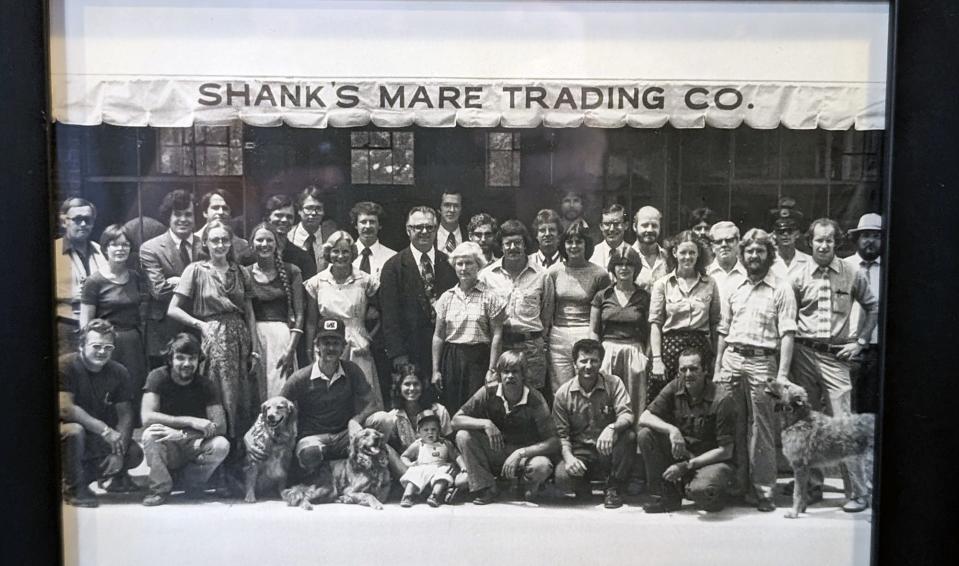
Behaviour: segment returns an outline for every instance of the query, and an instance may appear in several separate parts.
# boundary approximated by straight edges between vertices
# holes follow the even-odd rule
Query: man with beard
[[[776,276],[785,280],[789,280],[803,269],[812,261],[811,256],[796,249],[796,243],[800,235],[799,225],[804,215],[795,208],[795,201],[788,197],[783,197],[780,201],[780,208],[772,210],[773,220],[773,235],[777,248],[777,255],[771,269]]]
[[[882,216],[870,212],[860,218],[857,228],[849,231],[850,236],[856,240],[857,252],[843,260],[852,268],[857,269],[865,274],[871,291],[878,302],[880,298],[880,278],[882,243]],[[869,343],[862,348],[859,361],[853,360],[852,370],[853,390],[853,407],[856,412],[878,413],[880,392],[878,325],[869,336]],[[860,327],[865,320],[862,307],[856,302],[853,307],[850,323],[850,330],[856,332],[856,336],[863,336]]]
[[[775,253],[775,247],[768,233],[760,229],[751,229],[738,245],[746,266],[747,278],[729,289],[729,295],[723,301],[722,316],[718,329],[717,355],[713,381],[721,386],[733,399],[737,413],[735,447],[734,451],[737,462],[737,479],[735,491],[745,490],[747,502],[755,498],[758,510],[765,512],[774,511],[773,492],[777,475],[774,403],[764,392],[766,381],[774,379],[787,380],[793,353],[797,306],[794,294],[788,283],[773,276],[770,271]],[[747,431],[747,414],[751,416]]]
[[[405,225],[411,245],[387,260],[381,272],[379,297],[382,311],[382,329],[387,355],[392,361],[394,369],[413,362],[424,373],[432,368],[432,341],[436,315],[434,306],[438,297],[457,283],[457,278],[450,265],[446,254],[435,249],[434,245],[438,214],[433,209],[421,206],[410,210]]]
[[[600,226],[604,239],[595,246],[589,261],[605,269],[609,269],[608,263],[611,251],[618,249],[622,255],[627,245],[624,241],[626,226],[626,211],[624,207],[618,204],[614,204],[607,207],[602,213]]]
[[[222,189],[215,189],[202,195],[199,205],[199,209],[204,219],[204,225],[194,235],[202,240],[202,234],[206,225],[214,220],[218,220],[233,228],[232,211],[227,199],[227,193]],[[250,265],[255,261],[253,255],[247,253],[250,246],[248,241],[235,235],[232,241],[232,251],[239,262],[241,257],[244,265]]]
[[[76,352],[78,341],[81,295],[83,285],[88,277],[108,266],[108,262],[97,243],[89,240],[96,218],[96,210],[92,203],[80,198],[69,198],[60,207],[60,220],[63,230],[63,237],[54,241],[54,267],[56,283],[56,309],[58,333],[58,343],[60,355]]]
[[[576,370],[576,377],[566,382],[556,391],[552,414],[561,446],[562,459],[556,468],[556,483],[560,487],[584,497],[590,493],[588,479],[595,478],[605,480],[604,507],[610,509],[622,507],[623,502],[620,492],[629,477],[636,439],[632,426],[634,421],[629,394],[621,378],[601,372],[600,368],[605,352],[601,343],[591,339],[582,339],[573,344],[572,353]]]
[[[711,226],[709,235],[715,258],[707,268],[706,273],[715,280],[723,299],[728,297],[729,289],[737,287],[747,278],[746,268],[741,264],[739,256],[740,232],[738,227],[730,221],[721,221]]]
[[[463,233],[459,223],[462,212],[462,195],[458,190],[450,189],[442,193],[439,211],[440,215],[440,224],[437,231],[436,240],[436,248],[441,250],[448,255],[463,241]]]
[[[323,245],[331,234],[339,229],[335,221],[328,219],[324,220],[326,207],[323,199],[325,195],[323,190],[316,186],[311,185],[302,190],[296,199],[301,222],[288,232],[287,237],[292,244],[311,254],[315,262],[317,271],[322,271],[326,266]],[[304,281],[308,278],[307,274],[303,273]],[[335,188],[328,192],[334,192]]]
[[[139,465],[143,458],[142,450],[132,438],[134,416],[131,404],[133,397],[128,371],[121,365],[110,359],[115,346],[115,330],[108,321],[93,318],[79,334],[79,351],[61,356],[59,360],[59,396],[60,432],[64,481],[63,493],[64,503],[79,507],[98,507],[97,496],[88,488],[91,481],[111,479],[106,491],[129,491],[129,477],[125,472]]]
[[[594,227],[587,222],[584,215],[585,203],[585,194],[577,189],[568,187],[560,190],[559,195],[560,199],[561,229],[560,233],[564,232],[569,226],[578,221],[583,223],[587,230],[587,236],[592,240],[594,244],[601,240],[602,234]]]
[[[195,207],[191,192],[177,188],[166,195],[160,205],[158,215],[169,227],[168,231],[145,242],[139,252],[141,267],[149,282],[151,299],[148,307],[146,341],[150,367],[154,368],[165,364],[160,352],[173,337],[187,329],[166,315],[175,289],[186,266],[205,257],[200,238],[194,235],[195,221]]]
[[[835,254],[836,239],[841,235],[841,229],[836,221],[826,218],[820,218],[812,222],[808,231],[814,260],[792,280],[798,303],[798,325],[795,356],[792,361],[792,379],[806,389],[812,409],[834,416],[851,413],[851,384],[850,360],[858,356],[867,344],[876,325],[878,316],[878,302],[870,289],[868,280],[864,272],[837,258]],[[864,478],[859,477],[860,470],[847,470],[842,465],[844,483],[851,498],[842,506],[846,512],[860,512],[869,507],[868,493],[861,493],[865,485]],[[810,502],[822,497],[822,470],[813,468],[810,475]],[[858,303],[864,311],[863,320],[855,331],[851,331],[850,319],[853,303]]]
[[[547,362],[545,353],[544,338],[548,333],[553,316],[554,302],[553,280],[546,275],[546,270],[529,261],[526,250],[531,248],[532,242],[526,227],[517,220],[508,220],[500,227],[499,244],[504,254],[501,259],[491,264],[480,272],[480,280],[504,298],[507,306],[503,332],[503,350],[519,350],[525,353],[527,379],[526,384],[548,396],[551,391],[547,384]]]
[[[559,246],[559,238],[563,229],[559,214],[550,209],[541,209],[533,220],[533,229],[538,245],[538,251],[529,255],[529,260],[532,265],[536,265],[545,269],[560,261]]]
[[[642,270],[637,278],[637,284],[649,292],[653,284],[667,273],[666,258],[666,253],[658,241],[660,234],[662,215],[659,210],[651,206],[645,206],[636,211],[633,228],[637,235],[637,239],[633,246],[640,254],[642,265]]]

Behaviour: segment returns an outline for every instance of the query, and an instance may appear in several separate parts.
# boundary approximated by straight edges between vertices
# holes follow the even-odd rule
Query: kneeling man
[[[470,493],[474,504],[483,505],[493,502],[496,496],[495,480],[498,470],[500,476],[507,479],[521,478],[525,480],[524,497],[528,500],[535,499],[541,485],[550,475],[553,467],[550,457],[559,451],[559,443],[546,401],[541,393],[526,386],[527,369],[524,354],[517,350],[510,350],[501,354],[496,367],[501,382],[484,385],[461,408],[453,418],[452,425],[456,433],[456,444],[466,463]]]
[[[683,493],[701,508],[708,511],[722,510],[725,492],[734,476],[733,450],[736,427],[735,403],[722,389],[707,381],[702,353],[695,349],[689,348],[680,353],[678,364],[678,376],[666,386],[642,414],[639,421],[638,443],[644,459],[647,479],[652,492],[660,497],[644,506],[646,513],[659,513],[677,510],[681,507]]]
[[[582,339],[573,344],[572,354],[577,376],[560,387],[554,396],[553,417],[561,444],[562,460],[556,467],[556,483],[561,488],[581,494],[589,494],[588,479],[601,477],[605,482],[604,507],[617,508],[623,505],[619,491],[628,479],[635,446],[635,433],[631,430],[634,420],[628,393],[620,377],[603,374],[599,369],[605,353],[602,344],[593,339]]]
[[[226,457],[230,447],[229,441],[223,436],[226,430],[225,413],[217,390],[208,379],[198,374],[201,357],[200,343],[192,334],[180,333],[169,342],[164,351],[166,362],[165,366],[152,370],[147,377],[141,407],[141,418],[145,428],[142,436],[149,472],[149,492],[143,499],[143,505],[154,506],[164,504],[173,489],[175,475],[188,494],[200,494],[205,490],[207,482]]]

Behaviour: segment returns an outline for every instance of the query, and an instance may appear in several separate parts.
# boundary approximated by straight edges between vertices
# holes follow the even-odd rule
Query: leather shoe
[[[168,493],[151,493],[146,495],[142,501],[142,504],[149,507],[162,505],[166,502],[169,495]]]
[[[106,486],[105,491],[109,493],[132,493],[140,490],[140,487],[135,484],[129,474],[124,472],[114,476]]]
[[[643,505],[644,513],[653,514],[667,513],[680,510],[682,506],[681,501],[660,498]]]
[[[762,499],[758,502],[756,507],[758,511],[763,512],[771,512],[776,510],[776,505],[772,499]]]
[[[473,498],[472,503],[475,505],[486,505],[495,502],[495,492],[490,488],[485,488],[480,490],[479,490]]]
[[[408,508],[414,506],[414,498],[410,495],[403,495],[400,502],[400,506],[404,508]]]
[[[614,487],[609,487],[605,489],[604,502],[604,507],[607,509],[615,509],[623,506],[623,500],[618,492],[618,488]]]
[[[842,507],[843,511],[849,513],[859,513],[869,508],[869,500],[865,497],[857,497],[848,500]]]
[[[97,497],[90,488],[86,486],[82,486],[70,491],[64,493],[64,502],[69,505],[76,507],[91,508],[96,508],[99,504]]]

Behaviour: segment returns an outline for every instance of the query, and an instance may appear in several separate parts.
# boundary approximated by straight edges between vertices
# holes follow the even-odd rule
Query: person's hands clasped
[[[689,452],[684,438],[681,432],[677,429],[673,429],[669,434],[669,438],[671,445],[671,453],[674,459],[679,460],[686,460],[691,456]]]
[[[506,459],[502,467],[501,476],[505,478],[512,479],[517,478],[522,472],[521,465],[524,454],[523,449],[519,449],[512,452]]]
[[[501,432],[495,424],[491,421],[487,421],[483,428],[483,431],[487,436],[489,440],[491,448],[494,452],[501,452],[504,447],[503,437]]]
[[[177,429],[158,423],[154,423],[144,430],[143,435],[152,437],[153,440],[159,442],[182,440],[185,436],[183,432]]]
[[[604,456],[608,456],[612,454],[612,452],[616,436],[616,431],[611,424],[603,429],[602,433],[599,436],[596,441],[596,447],[599,453]]]
[[[662,477],[666,481],[672,482],[674,483],[682,481],[683,477],[689,469],[687,462],[683,461],[670,465],[664,472]]]

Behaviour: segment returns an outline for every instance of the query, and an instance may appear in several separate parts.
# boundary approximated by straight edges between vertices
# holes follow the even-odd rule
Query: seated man
[[[310,475],[325,460],[347,458],[350,436],[360,431],[368,416],[380,409],[361,369],[354,363],[341,359],[346,346],[344,321],[333,318],[324,318],[319,321],[314,343],[315,363],[293,373],[280,393],[297,406],[298,439],[295,450],[297,460],[303,472]],[[266,456],[261,449],[245,441],[246,448],[254,458],[260,459]]]
[[[572,354],[577,375],[559,388],[554,397],[553,418],[561,445],[562,461],[556,466],[556,482],[558,487],[582,495],[590,493],[588,479],[601,477],[605,482],[604,507],[612,509],[624,505],[619,491],[628,479],[635,449],[635,434],[632,428],[634,418],[632,413],[629,395],[620,377],[603,374],[600,369],[605,352],[602,344],[593,339],[582,339],[573,344]]]
[[[225,413],[217,390],[211,382],[197,373],[201,357],[200,343],[193,335],[181,333],[170,341],[164,351],[166,360],[165,366],[152,370],[147,377],[141,407],[141,416],[144,427],[142,438],[149,471],[149,492],[142,501],[145,506],[162,505],[169,496],[174,486],[173,473],[177,475],[187,493],[202,493],[208,480],[228,454],[230,443],[223,435],[226,430]]]
[[[501,382],[489,384],[479,389],[453,417],[452,425],[456,433],[456,444],[466,463],[469,487],[474,505],[483,505],[493,502],[496,496],[495,480],[497,470],[501,477],[509,479],[525,479],[525,499],[535,499],[540,486],[552,472],[550,457],[559,451],[559,441],[545,400],[539,392],[525,387],[526,369],[524,353],[514,350],[502,353],[496,367]]]
[[[80,507],[98,507],[97,497],[89,488],[89,482],[111,478],[107,491],[130,491],[135,489],[126,471],[139,465],[143,458],[142,450],[132,439],[133,411],[131,404],[133,395],[127,370],[120,364],[110,359],[114,349],[115,331],[110,323],[101,319],[93,319],[82,329],[79,338],[79,352],[62,355],[59,360],[59,405],[64,487],[63,495],[65,503]]]
[[[660,497],[644,506],[646,513],[661,513],[677,510],[681,507],[682,493],[706,511],[718,511],[722,509],[724,496],[734,476],[733,449],[736,426],[736,411],[734,401],[712,382],[707,381],[702,355],[697,349],[687,348],[681,352],[678,361],[678,377],[669,383],[641,415],[639,421],[638,443],[645,462],[647,480],[653,494]]]

